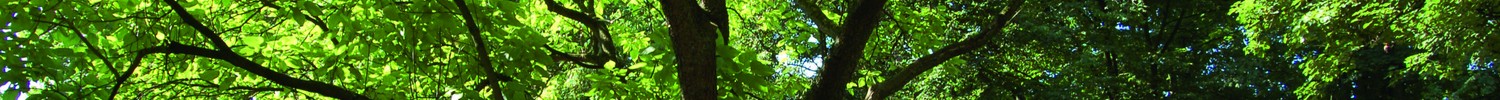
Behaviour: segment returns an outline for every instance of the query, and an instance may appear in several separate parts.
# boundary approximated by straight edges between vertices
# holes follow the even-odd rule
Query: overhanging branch
[[[116,83],[113,87],[110,94],[109,98],[114,99],[118,94],[119,90],[125,83],[133,74],[135,70],[141,63],[142,58],[150,54],[165,52],[169,49],[167,46],[157,46],[136,51],[136,57],[132,61],[132,62],[128,69],[123,73],[117,74],[115,82]],[[171,43],[174,44],[176,43]]]
[[[224,51],[229,51],[230,47],[225,43],[222,37],[218,36],[218,34],[208,27],[203,24],[187,11],[185,7],[183,7],[175,0],[164,0],[180,18],[183,22],[188,24],[192,27],[202,35],[211,40],[215,48],[220,49]]]
[[[151,54],[161,53],[178,54],[185,54],[211,58],[223,60],[252,73],[270,80],[274,83],[293,88],[309,91],[336,98],[345,99],[355,99],[364,100],[369,98],[339,87],[330,84],[294,78],[285,74],[280,73],[260,65],[232,52],[227,52],[186,45],[173,42],[169,42],[167,45],[163,46],[152,47],[138,51],[134,60],[127,72],[122,74],[116,81],[122,83],[129,78],[134,73],[135,69],[139,67],[141,58]],[[118,94],[118,88],[123,84],[116,84],[115,92],[111,97],[112,99],[114,94]]]
[[[807,0],[795,0],[795,7],[799,9],[803,15],[817,25],[817,29],[818,29],[820,33],[836,36],[841,29],[839,25],[835,25],[835,23],[828,19],[824,12],[823,13],[821,8],[814,2]]]
[[[559,4],[554,0],[547,0],[543,2],[548,6],[548,10],[568,18],[579,22],[590,28],[601,29],[605,28],[608,23],[600,19],[595,18],[588,15],[579,11],[572,10],[565,7]]]
[[[604,59],[596,58],[591,58],[569,54],[555,49],[549,46],[543,47],[553,54],[549,55],[552,56],[553,60],[558,61],[571,61],[576,62],[576,64],[580,66],[585,68],[598,69],[602,69],[605,67],[599,64],[606,63]]]
[[[342,99],[367,100],[369,98],[349,90],[326,83],[319,82],[300,79],[292,77],[265,67],[233,52],[216,33],[190,15],[176,0],[164,0],[181,19],[203,35],[214,42],[212,44],[221,50],[216,50],[192,46],[171,42],[164,46],[152,47],[139,51],[136,58],[127,73],[123,73],[116,81],[123,82],[128,79],[133,72],[139,65],[140,59],[146,55],[157,53],[166,53],[185,54],[205,57],[219,59],[230,63],[235,66],[267,79],[277,84],[289,87],[308,91],[331,97]],[[115,93],[118,94],[118,87],[123,84],[116,84]],[[115,94],[110,97],[113,98]]]
[[[217,84],[211,83],[207,83],[207,80],[195,78],[191,78],[189,79],[177,79],[165,82],[152,87],[149,89],[154,89],[159,88],[165,86],[178,85],[194,87],[201,88],[219,88],[224,86]],[[281,88],[267,87],[261,87],[239,86],[232,86],[227,88],[222,88],[225,90],[244,90],[246,94],[253,94],[261,92],[270,91],[280,91],[285,90]],[[197,84],[186,82],[189,81],[194,81],[192,80],[203,81],[208,84]]]
[[[1013,19],[1020,10],[1023,0],[1012,0],[1006,8],[1007,11],[1002,15],[989,24],[993,25],[984,29],[979,34],[960,42],[943,47],[938,51],[920,58],[913,63],[907,66],[905,70],[901,70],[893,75],[886,76],[886,81],[879,83],[869,91],[865,98],[868,100],[882,100],[902,88],[917,76],[950,59],[959,55],[970,53],[977,48],[985,46],[992,39],[999,35],[1000,31],[1005,27],[1009,25],[1009,21]]]
[[[554,0],[547,0],[543,2],[548,6],[548,10],[583,24],[590,29],[593,33],[590,37],[590,40],[596,42],[590,45],[599,47],[604,49],[605,52],[601,55],[608,55],[604,59],[600,59],[601,56],[587,57],[595,59],[588,61],[592,63],[599,64],[604,63],[604,60],[614,61],[618,63],[623,63],[614,67],[620,67],[628,64],[632,61],[627,60],[623,60],[622,52],[615,43],[611,33],[609,33],[608,25],[610,23],[599,18],[590,16],[590,14],[566,8],[558,3]],[[602,65],[592,65],[590,66],[584,66],[591,68],[603,68]],[[580,6],[586,10],[593,9],[589,6],[580,4]],[[566,53],[554,52],[554,54],[564,54]],[[595,60],[600,60],[596,62]]]

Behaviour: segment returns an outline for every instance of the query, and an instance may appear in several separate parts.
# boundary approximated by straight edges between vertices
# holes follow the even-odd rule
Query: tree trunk
[[[846,89],[847,84],[852,80],[852,76],[857,69],[865,47],[870,35],[878,26],[884,11],[883,5],[888,1],[885,0],[862,1],[854,12],[850,13],[845,20],[845,32],[841,33],[842,37],[833,48],[832,52],[824,62],[825,66],[819,72],[820,79],[811,88],[804,99],[815,100],[842,100],[852,96]]]
[[[699,7],[697,0],[663,0],[659,2],[663,5],[662,11],[667,17],[673,49],[676,53],[678,75],[681,92],[684,100],[712,100],[717,99],[718,93],[716,83],[716,55],[715,50],[718,46],[714,44],[717,36],[717,29],[726,27],[711,24],[712,20],[711,14]],[[716,5],[723,6],[722,2],[717,2],[721,4],[705,4],[708,5]]]

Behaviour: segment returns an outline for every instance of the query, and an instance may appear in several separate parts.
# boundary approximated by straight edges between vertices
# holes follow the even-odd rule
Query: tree
[[[1496,97],[1495,46],[1499,2],[1479,0],[1437,1],[1407,0],[1385,1],[1207,0],[1165,1],[1076,0],[699,0],[407,0],[385,1],[300,0],[181,1],[169,0],[34,0],[26,1],[0,1],[1,28],[0,43],[0,99],[512,99],[691,99],[763,100],[768,99],[898,99],[1264,99],[1479,99]]]
[[[727,27],[727,23],[716,23],[715,19],[726,17],[715,13],[722,13],[724,4],[722,0],[704,0],[701,8],[698,4],[699,2],[695,0],[663,0],[661,3],[663,12],[667,17],[670,33],[672,39],[672,47],[676,53],[677,61],[677,72],[683,95],[683,99],[705,100],[718,98],[716,82],[717,64],[714,60],[717,56],[715,50],[718,43],[714,42],[719,32],[724,32],[718,30]],[[699,10],[701,9],[711,9],[709,10]]]

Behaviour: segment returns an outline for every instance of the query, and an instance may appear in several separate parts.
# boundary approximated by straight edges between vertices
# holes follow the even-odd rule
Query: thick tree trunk
[[[861,62],[860,60],[863,56],[863,52],[870,35],[878,26],[884,11],[884,4],[888,1],[884,0],[873,0],[871,1],[863,1],[857,7],[845,20],[844,32],[840,33],[842,37],[833,48],[832,52],[824,62],[825,66],[819,72],[820,79],[812,87],[807,93],[805,99],[814,100],[842,100],[852,96],[846,89],[847,84],[852,80],[852,76]]]
[[[663,6],[662,11],[667,17],[673,49],[676,53],[678,75],[681,92],[685,100],[712,100],[717,99],[718,94],[716,83],[716,55],[715,50],[717,46],[714,42],[717,36],[718,28],[725,28],[721,26],[716,27],[712,24],[711,14],[699,7],[697,0],[664,0],[660,1]],[[718,2],[722,4],[705,4],[708,5],[723,5],[722,2]]]

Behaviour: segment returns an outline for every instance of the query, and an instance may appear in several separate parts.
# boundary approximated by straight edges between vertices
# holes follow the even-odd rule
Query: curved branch
[[[886,77],[886,81],[876,84],[866,97],[867,100],[882,100],[902,88],[917,76],[950,59],[959,55],[969,53],[978,48],[985,46],[992,39],[999,35],[998,33],[1005,27],[1010,24],[1009,21],[1013,19],[1020,10],[1024,0],[1011,0],[1005,13],[989,24],[993,25],[984,29],[981,33],[963,41],[943,47],[938,51],[920,58],[913,63],[907,66],[905,70],[901,70],[893,75]]]
[[[840,27],[833,22],[823,13],[821,8],[814,2],[807,0],[792,0],[795,2],[794,4],[797,9],[801,10],[800,12],[804,14],[804,16],[813,22],[816,26],[820,33],[827,34],[834,36],[838,36],[838,31],[841,31]]]
[[[629,65],[630,61],[628,60],[622,60],[624,56],[620,54],[622,52],[615,43],[611,33],[609,33],[608,26],[610,23],[599,18],[590,16],[590,14],[570,9],[567,8],[559,4],[554,0],[547,0],[543,2],[548,6],[548,10],[583,24],[591,29],[594,33],[590,39],[590,40],[595,42],[594,46],[602,47],[606,51],[603,55],[611,56],[602,60],[614,61],[620,64],[615,67],[620,67],[625,65]],[[584,67],[597,68],[602,68],[602,65],[593,65]],[[593,9],[583,5],[584,10]],[[599,64],[605,63],[603,61],[593,62]],[[593,60],[588,60],[592,62]]]
[[[213,58],[223,60],[230,63],[235,66],[272,81],[274,83],[285,86],[317,93],[326,96],[342,99],[368,100],[369,98],[354,92],[331,84],[295,78],[263,66],[233,52],[216,33],[201,23],[190,14],[175,0],[164,0],[181,19],[203,35],[213,41],[213,45],[221,50],[216,50],[191,46],[170,42],[165,46],[160,46],[144,49],[138,53],[136,58],[130,69],[115,81],[120,82],[126,81],[139,65],[140,59],[146,55],[157,53],[167,53],[186,54]],[[118,94],[118,87],[123,84],[117,84],[114,93]],[[110,97],[113,98],[115,94]]]
[[[608,23],[600,19],[595,18],[588,15],[579,11],[569,9],[559,4],[554,0],[546,0],[544,2],[548,8],[548,10],[568,18],[579,22],[590,28],[601,29],[605,28]]]
[[[223,51],[227,51],[231,50],[229,47],[219,35],[219,34],[213,31],[208,27],[204,25],[187,11],[185,7],[181,6],[176,0],[164,0],[180,18],[183,22],[188,24],[201,34],[211,40],[215,48],[220,49]]]
[[[115,82],[116,83],[113,87],[111,91],[112,91],[109,97],[110,99],[114,99],[118,95],[119,89],[133,74],[136,68],[138,68],[143,57],[150,54],[165,52],[169,48],[165,46],[158,46],[144,49],[137,51],[136,57],[132,61],[132,63],[127,70],[123,73],[117,74]]]
[[[572,61],[577,62],[576,64],[580,66],[585,68],[598,69],[604,69],[604,66],[598,64],[606,63],[604,62],[608,60],[604,60],[597,58],[590,58],[573,55],[557,50],[549,46],[545,46],[543,47],[553,54],[551,54],[553,60],[560,61]]]
[[[197,84],[189,83],[185,82],[195,80],[208,82],[206,80],[195,78],[190,78],[188,79],[177,79],[165,82],[150,88],[151,89],[159,88],[163,86],[177,85],[181,85],[202,88],[218,88],[222,87],[222,85],[210,83],[206,84]],[[243,90],[247,91],[247,94],[253,94],[261,92],[270,91],[279,91],[284,90],[283,88],[265,87],[260,87],[238,86],[231,86],[233,87],[224,88],[224,90]]]
[[[113,22],[122,20],[133,19],[159,19],[162,17],[160,16],[126,16],[128,17],[114,19],[102,20],[87,20],[85,21],[92,22],[98,22],[102,23],[107,22]]]
[[[139,65],[142,58],[148,55],[158,53],[181,54],[185,54],[205,57],[223,60],[252,73],[270,80],[274,83],[293,88],[314,92],[326,96],[342,99],[349,99],[366,100],[370,98],[358,94],[352,91],[330,84],[294,78],[285,74],[277,72],[258,64],[232,52],[227,52],[192,46],[172,42],[164,46],[152,47],[138,51],[133,63],[128,70],[117,79],[116,82],[123,82],[128,79]],[[116,84],[115,92],[111,97],[112,99],[114,94],[118,94],[118,88],[123,84]]]

